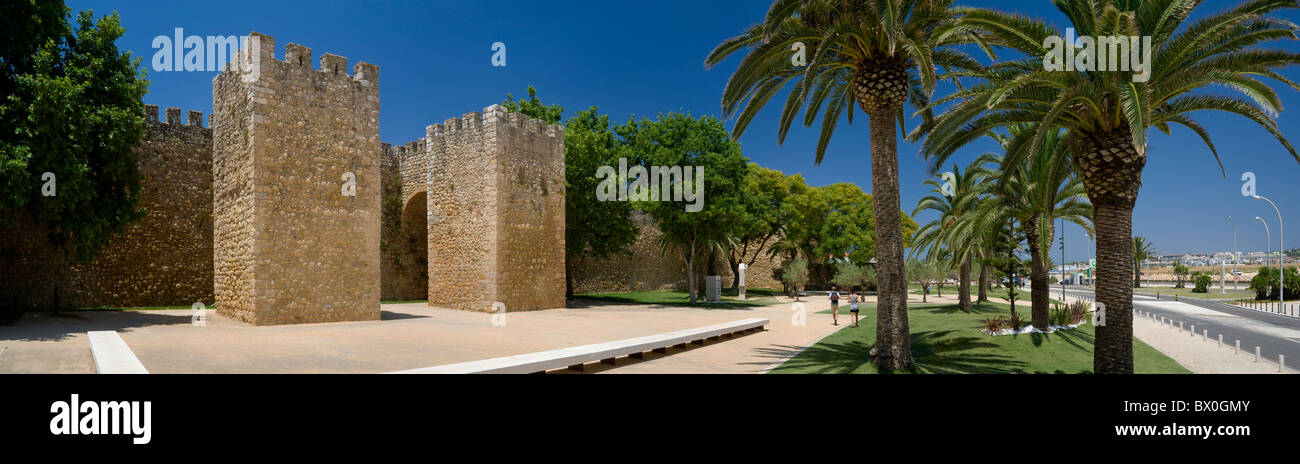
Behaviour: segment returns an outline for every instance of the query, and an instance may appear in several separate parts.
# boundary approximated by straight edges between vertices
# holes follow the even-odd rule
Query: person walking
[[[828,297],[830,302],[833,320],[833,325],[838,325],[838,318],[837,314],[840,295],[835,286],[832,286]]]
[[[855,291],[851,291],[848,297],[850,308],[850,312],[852,316],[852,328],[858,328],[859,304],[861,298]]]

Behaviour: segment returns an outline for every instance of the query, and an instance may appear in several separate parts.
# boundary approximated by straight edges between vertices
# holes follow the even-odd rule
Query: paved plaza
[[[14,326],[0,326],[0,373],[95,373],[86,332],[116,330],[150,373],[381,373],[612,341],[756,317],[771,319],[765,331],[669,350],[667,354],[647,353],[644,360],[620,358],[615,366],[597,363],[588,364],[585,372],[630,373],[756,373],[765,371],[833,331],[830,314],[817,314],[829,306],[822,298],[807,298],[806,325],[793,325],[790,304],[745,308],[674,307],[571,301],[567,309],[507,313],[505,326],[493,326],[491,314],[429,307],[424,303],[384,304],[380,321],[322,323],[274,326],[253,326],[208,312],[204,327],[193,325],[193,310],[81,311],[52,315],[48,313],[28,313]],[[848,320],[841,310],[841,326]]]

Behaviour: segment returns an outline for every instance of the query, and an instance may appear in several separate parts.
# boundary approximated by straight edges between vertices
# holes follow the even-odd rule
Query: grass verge
[[[961,312],[956,305],[909,305],[909,323],[917,373],[1091,373],[1095,335],[1093,326],[1089,323],[1076,329],[1058,331],[1054,333],[989,336],[980,332],[984,319],[1009,314],[1009,305],[994,303],[976,303],[971,313]],[[874,343],[876,317],[874,305],[862,305],[859,328],[844,327],[771,371],[775,373],[879,373],[875,365],[869,362],[869,353]],[[1191,373],[1187,369],[1134,337],[1133,344],[1136,373]],[[1016,305],[1024,321],[1028,322],[1028,305]]]

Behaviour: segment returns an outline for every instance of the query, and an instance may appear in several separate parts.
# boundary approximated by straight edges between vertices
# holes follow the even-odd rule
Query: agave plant
[[[990,35],[990,44],[1015,50],[1023,57],[988,67],[982,83],[935,101],[935,105],[951,104],[941,114],[912,133],[911,137],[926,138],[921,151],[938,167],[959,148],[997,127],[1015,124],[1038,124],[1037,130],[1015,139],[1008,150],[1009,164],[1038,152],[1049,132],[1057,128],[1068,130],[1065,141],[1096,213],[1098,270],[1097,299],[1107,307],[1106,325],[1097,328],[1094,373],[1132,373],[1132,212],[1141,184],[1141,176],[1148,154],[1147,133],[1152,127],[1168,134],[1174,126],[1183,126],[1202,139],[1218,161],[1219,156],[1206,129],[1191,116],[1198,111],[1219,111],[1241,116],[1270,132],[1300,163],[1300,156],[1279,130],[1274,118],[1282,103],[1266,78],[1300,90],[1300,85],[1279,74],[1277,69],[1300,62],[1300,54],[1260,46],[1281,39],[1296,40],[1297,25],[1272,14],[1299,6],[1297,0],[1249,0],[1227,10],[1190,20],[1202,0],[1053,0],[1080,37],[1150,37],[1150,74],[1128,70],[1048,70],[1043,61],[1049,54],[1048,39],[1063,37],[1061,31],[1045,22],[1019,15],[982,10],[966,12],[957,22],[958,27],[976,27]],[[1221,86],[1237,94],[1210,93]]]

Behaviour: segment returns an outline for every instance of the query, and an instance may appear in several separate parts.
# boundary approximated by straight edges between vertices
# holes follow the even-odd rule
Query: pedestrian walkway
[[[191,310],[109,311],[83,311],[56,318],[46,314],[28,314],[15,326],[0,326],[0,373],[95,373],[86,333],[93,331],[116,331],[150,373],[378,373],[498,357],[638,337],[755,317],[771,319],[766,331],[645,356],[644,360],[619,360],[617,366],[597,365],[586,372],[673,373],[757,373],[801,350],[835,329],[828,314],[816,314],[829,304],[809,301],[804,325],[794,324],[791,304],[738,309],[613,304],[577,300],[566,309],[510,313],[494,322],[493,314],[427,307],[424,303],[382,305],[382,320],[254,327],[208,311],[204,326],[194,326]]]

